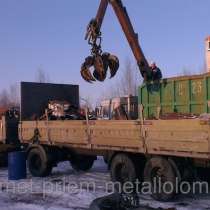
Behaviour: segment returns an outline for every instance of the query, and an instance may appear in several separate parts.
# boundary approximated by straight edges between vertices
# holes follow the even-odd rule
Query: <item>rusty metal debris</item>
[[[48,121],[55,120],[86,120],[86,116],[89,120],[96,120],[96,118],[93,112],[90,112],[90,110],[88,108],[83,108],[75,106],[69,102],[68,101],[54,100],[53,100],[48,102],[48,105],[45,110],[45,113],[41,116],[40,117],[36,115],[33,116],[32,120],[50,120]],[[88,116],[87,116],[86,115],[86,109],[87,109]]]
[[[161,114],[159,117],[159,119],[164,120],[173,120],[177,119],[175,120],[184,119],[195,119],[199,117],[198,115],[190,113],[179,113],[173,112],[175,113],[169,113]],[[147,119],[152,120],[158,119],[154,116],[151,116]]]
[[[63,101],[56,100],[52,101],[49,101],[48,106],[49,107],[45,110],[45,114],[40,117],[39,116],[39,120],[85,120],[85,116],[78,107],[76,107],[68,102],[67,101]]]

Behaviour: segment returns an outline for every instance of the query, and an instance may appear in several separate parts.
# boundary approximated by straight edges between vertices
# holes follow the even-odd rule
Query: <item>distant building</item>
[[[207,72],[210,72],[210,36],[206,38],[206,60],[207,68]]]
[[[101,101],[101,102],[100,106],[96,107],[96,115],[98,119],[105,119],[109,120],[113,119],[113,116],[114,110],[120,107],[122,107],[126,114],[128,118],[129,119],[136,120],[138,117],[138,97],[129,95],[130,96],[119,97],[105,100]]]

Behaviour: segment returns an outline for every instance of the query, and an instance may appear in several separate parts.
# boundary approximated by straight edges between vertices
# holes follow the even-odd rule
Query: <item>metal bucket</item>
[[[16,180],[25,179],[27,177],[26,172],[26,153],[24,152],[19,151],[17,152],[13,152],[9,153],[8,158],[8,179],[11,180]]]

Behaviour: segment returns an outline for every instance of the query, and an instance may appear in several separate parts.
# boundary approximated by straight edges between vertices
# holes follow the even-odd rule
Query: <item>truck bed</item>
[[[152,154],[170,155],[174,156],[210,159],[210,146],[209,142],[210,132],[209,122],[198,119],[184,119],[180,120],[146,120],[143,124],[139,121],[108,121],[104,120],[92,121],[86,122],[88,121],[24,121],[19,124],[19,137],[22,143],[33,143],[34,139],[38,138],[40,144],[49,144],[61,146],[87,149],[97,151],[97,150],[114,151],[125,151],[137,153]],[[36,133],[35,130],[37,130],[39,135],[33,135]]]

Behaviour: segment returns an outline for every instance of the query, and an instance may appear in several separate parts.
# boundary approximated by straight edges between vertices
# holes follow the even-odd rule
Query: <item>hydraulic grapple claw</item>
[[[84,80],[91,83],[94,81],[99,80],[97,81],[103,82],[106,78],[107,72],[109,68],[110,74],[111,75],[110,78],[111,78],[115,76],[119,67],[119,59],[115,56],[108,53],[103,53],[101,56],[101,54],[90,56],[88,56],[82,66],[81,71],[81,75]],[[90,68],[93,67],[94,69],[93,73],[92,75]]]

